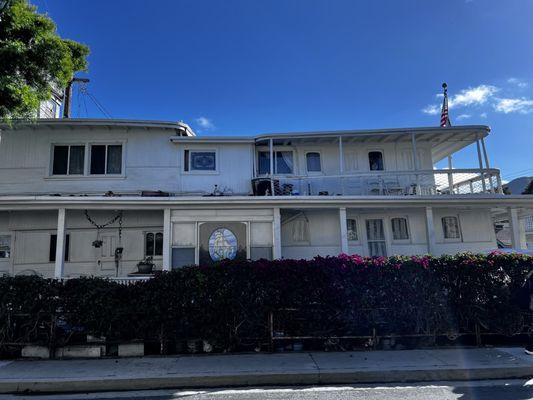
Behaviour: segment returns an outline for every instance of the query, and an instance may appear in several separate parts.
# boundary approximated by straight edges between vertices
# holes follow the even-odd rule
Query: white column
[[[344,172],[344,162],[343,145],[342,136],[339,136],[338,141],[339,139],[339,169],[341,176]]]
[[[273,140],[274,139],[270,138],[269,143],[269,155],[270,159],[269,168],[270,186],[271,190],[271,196],[275,196],[274,188],[274,184],[272,176],[274,172],[274,157],[273,144]]]
[[[508,207],[508,216],[510,227],[511,238],[512,248],[515,249],[525,249],[524,244],[521,239],[521,226],[520,221],[518,217],[518,208]]]
[[[64,270],[65,239],[65,232],[66,212],[65,208],[61,208],[58,210],[57,233],[56,231],[57,237],[56,246],[55,265],[54,278],[62,278]]]
[[[162,256],[163,258],[162,263],[163,261],[162,270],[165,271],[171,271],[171,245],[172,241],[171,234],[172,230],[171,229],[171,211],[169,208],[165,208],[163,214],[163,252]]]
[[[341,207],[339,210],[340,233],[341,247],[341,252],[345,254],[348,254],[349,250],[348,246],[347,223],[347,217],[346,208]]]
[[[419,169],[419,164],[417,151],[416,136],[413,132],[411,135],[412,148],[413,162],[413,169],[416,171],[420,170]],[[416,191],[419,196],[421,193],[420,181],[420,177],[418,173],[415,175],[416,181]]]
[[[426,227],[427,241],[427,245],[428,253],[432,255],[436,255],[436,247],[435,232],[434,219],[432,207],[425,207],[426,217]]]
[[[484,158],[485,166],[486,169],[490,169],[490,166],[488,156],[486,149],[484,138],[481,138],[481,142],[482,150]],[[492,175],[489,174],[489,184],[491,192],[494,192],[494,186],[493,179]]]
[[[450,170],[448,173],[448,182],[450,194],[454,194],[453,185],[454,185],[453,180],[453,173],[451,172],[453,168],[453,162],[452,155],[449,155],[448,158],[448,169]]]
[[[484,176],[483,165],[481,152],[480,145],[480,141],[478,138],[476,141],[478,160],[481,178],[482,188],[484,193],[486,190],[485,178]]]
[[[274,215],[273,222],[273,259],[279,259],[282,257],[281,250],[281,222],[280,209],[281,208],[277,207],[273,209],[273,217]]]

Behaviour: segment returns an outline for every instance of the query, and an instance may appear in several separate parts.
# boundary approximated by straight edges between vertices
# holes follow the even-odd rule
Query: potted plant
[[[148,256],[138,263],[137,264],[138,272],[142,274],[148,274],[152,273],[154,267],[153,258],[152,256]]]

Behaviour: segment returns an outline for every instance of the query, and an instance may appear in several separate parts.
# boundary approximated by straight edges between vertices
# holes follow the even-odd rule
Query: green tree
[[[522,194],[533,194],[533,181],[532,179],[526,187]]]
[[[0,0],[0,121],[7,121],[17,118],[34,118],[40,102],[50,99],[54,88],[63,90],[77,71],[83,71],[87,69],[87,57],[89,53],[89,47],[71,40],[61,38],[57,33],[55,24],[48,16],[37,13],[35,6],[29,4],[27,0]]]

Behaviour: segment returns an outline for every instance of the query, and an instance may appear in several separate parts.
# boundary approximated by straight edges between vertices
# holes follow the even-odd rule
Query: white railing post
[[[347,215],[346,208],[342,207],[339,210],[340,233],[341,247],[341,252],[345,254],[348,254],[349,250],[348,246],[347,223]]]
[[[496,175],[497,183],[497,189],[498,193],[503,194],[503,191],[501,177],[499,171]]]
[[[163,271],[170,271],[171,267],[171,246],[172,242],[171,233],[171,212],[170,208],[165,208],[163,214],[163,255],[162,253],[163,258],[162,263],[163,263],[162,268]]]
[[[419,164],[417,151],[416,134],[412,132],[411,137],[413,166],[414,171],[418,171],[419,169]],[[422,193],[421,192],[420,177],[418,173],[415,174],[416,184],[416,189],[417,195],[421,195]]]
[[[271,191],[271,196],[275,196],[274,187],[275,187],[273,179],[274,165],[274,157],[273,144],[273,140],[271,137],[269,140],[269,155],[270,159],[269,170],[270,183]]]
[[[56,236],[57,240],[56,241],[55,264],[54,277],[58,279],[63,278],[64,268],[65,242],[65,232],[66,216],[66,212],[65,208],[59,208],[58,211],[57,229]]]

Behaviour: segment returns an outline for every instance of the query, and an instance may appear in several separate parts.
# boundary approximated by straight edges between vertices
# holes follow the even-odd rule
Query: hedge
[[[0,347],[18,343],[38,343],[58,345],[88,335],[105,337],[107,341],[152,340],[168,343],[190,339],[203,339],[217,344],[218,348],[229,351],[241,348],[245,343],[263,343],[269,339],[269,314],[273,312],[276,318],[274,329],[290,334],[325,336],[370,335],[375,328],[383,335],[451,335],[479,330],[510,336],[525,331],[531,314],[518,309],[514,297],[533,267],[533,257],[516,254],[493,253],[486,255],[465,253],[453,256],[368,258],[359,256],[317,257],[312,260],[240,261],[224,261],[212,266],[192,266],[156,274],[153,279],[125,285],[101,278],[80,278],[60,281],[32,276],[0,277]]]

